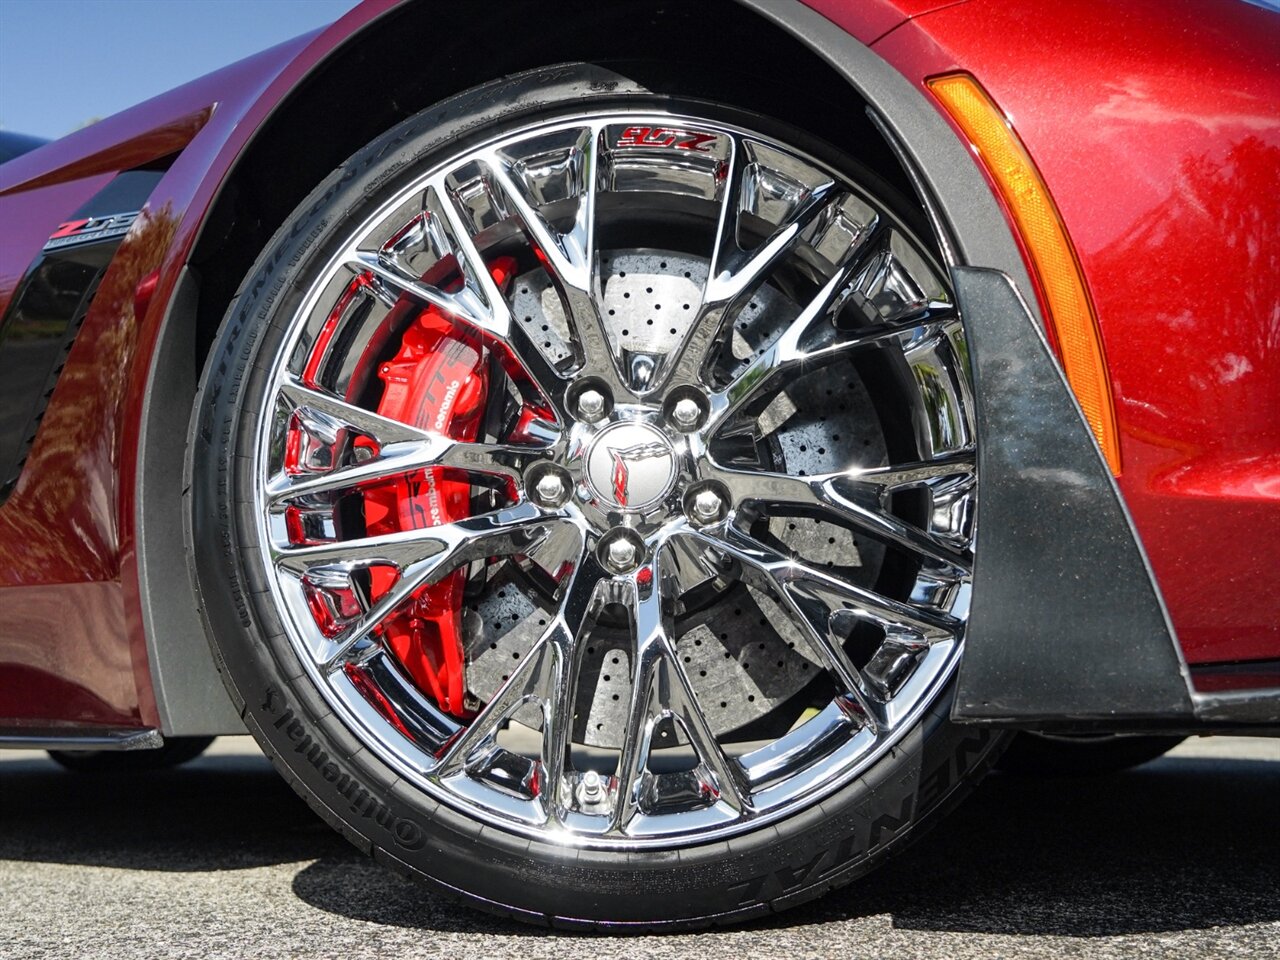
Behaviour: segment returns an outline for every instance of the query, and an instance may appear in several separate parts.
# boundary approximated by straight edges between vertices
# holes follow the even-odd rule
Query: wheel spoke
[[[439,177],[427,188],[424,204],[428,217],[428,229],[438,230],[444,241],[440,246],[452,252],[462,278],[463,289],[453,297],[466,303],[483,321],[476,325],[487,335],[506,343],[512,324],[512,315],[505,297],[490,274],[488,265],[478,251],[461,215],[454,197],[443,177]]]
[[[973,453],[969,451],[958,451],[926,461],[920,461],[890,466],[863,469],[849,475],[861,484],[874,487],[886,492],[913,485],[927,485],[936,480],[952,480],[956,478],[964,478],[971,482],[974,478],[975,463]]]
[[[750,810],[750,795],[744,772],[739,764],[724,752],[702,710],[675,648],[674,620],[664,600],[660,553],[640,577],[633,577],[627,587],[634,621],[635,641],[632,675],[632,690],[619,767],[614,829],[622,831],[641,809],[641,797],[656,728],[663,719],[671,718],[681,726],[701,764],[712,798],[724,803],[740,814]]]
[[[423,199],[427,235],[441,259],[452,257],[462,282],[460,291],[451,292],[407,274],[377,254],[353,249],[346,258],[350,267],[358,272],[368,271],[384,283],[425,303],[436,306],[457,322],[481,335],[488,347],[497,351],[507,371],[528,402],[536,406],[545,406],[548,401],[557,414],[564,413],[560,401],[564,391],[564,375],[544,359],[512,321],[511,311],[505,297],[494,281],[483,258],[477,249],[445,179],[442,175],[434,179],[425,191]]]
[[[897,340],[905,334],[920,331],[931,334],[941,330],[955,318],[949,313],[878,326],[850,334],[838,335],[828,342],[805,349],[798,348],[788,335],[805,332],[796,329],[800,326],[811,329],[815,318],[812,303],[781,336],[760,354],[723,389],[710,395],[711,412],[706,429],[712,434],[725,424],[747,404],[768,389],[783,384],[785,374],[813,372],[855,350]],[[836,311],[829,300],[816,313],[818,317],[830,318]],[[817,299],[830,294],[834,299],[840,293],[835,284],[829,282]]]
[[[506,330],[498,331],[491,328],[491,323],[484,310],[458,296],[422,280],[406,274],[376,254],[359,250],[351,250],[346,259],[348,266],[358,274],[368,272],[388,286],[438,308],[458,321],[467,326],[499,338],[505,337]]]
[[[479,714],[443,750],[434,772],[438,778],[465,773],[468,768],[484,765],[479,761],[493,753],[500,728],[525,704],[536,703],[542,714],[539,795],[547,821],[556,822],[562,819],[563,794],[571,742],[581,643],[600,607],[599,587],[604,575],[591,554],[584,552],[564,586],[564,599],[539,638]]]
[[[925,643],[956,637],[961,624],[944,615],[919,610],[833,576],[763,544],[724,522],[716,528],[692,532],[692,535],[741,563],[744,578],[778,595],[795,622],[800,626],[834,677],[874,725],[883,722],[883,712],[869,693],[866,683],[845,652],[842,638],[835,633],[834,620],[840,612],[875,624],[887,633],[914,637]]]
[[[417,428],[363,409],[322,392],[309,389],[293,381],[281,387],[281,393],[299,410],[307,410],[311,424],[317,415],[323,419],[319,425],[333,437],[343,428],[373,439],[378,449],[367,459],[319,473],[296,475],[277,474],[267,485],[267,494],[273,504],[309,495],[332,493],[366,483],[426,468],[449,468],[471,475],[503,477],[518,481],[529,462],[550,454],[550,448],[456,440],[442,434]]]
[[[671,382],[678,384],[705,382],[705,371],[741,308],[770,277],[781,261],[792,252],[799,240],[818,219],[835,211],[844,195],[829,181],[812,187],[797,204],[789,219],[755,250],[745,251],[738,241],[742,203],[742,183],[747,171],[745,149],[742,140],[734,139],[723,190],[716,238],[699,314],[668,363],[655,379],[655,385]]]
[[[842,640],[834,633],[832,621],[836,610],[845,609],[850,599],[846,584],[772,551],[747,538],[737,536],[730,527],[724,538],[707,537],[707,541],[722,549],[744,565],[744,579],[780,596],[783,607],[809,640],[814,653],[820,658],[845,696],[849,698],[866,725],[877,732],[885,726],[885,709],[872,696],[864,679],[845,651]],[[880,598],[871,595],[872,603],[866,604],[866,597],[858,597],[865,611],[878,608]]]
[[[738,373],[723,390],[712,393],[710,397],[711,412],[706,429],[712,434],[767,388],[781,383],[784,375],[798,370],[809,373],[855,350],[897,339],[907,332],[919,329],[938,330],[955,317],[949,308],[924,316],[916,315],[895,322],[879,324],[848,332],[838,330],[835,321],[843,309],[850,284],[855,282],[868,257],[885,242],[887,231],[872,229],[862,242],[850,248],[847,258],[775,340]],[[817,332],[823,334],[813,343]]]
[[[341,566],[355,570],[372,566],[389,565],[405,570],[431,560],[456,548],[450,524],[421,530],[409,530],[324,543],[281,547],[276,552],[277,564],[281,569],[299,577],[310,575],[315,569],[329,569]]]
[[[295,410],[305,409],[326,419],[335,433],[342,428],[352,430],[373,440],[381,447],[392,445],[429,441],[432,435],[411,425],[385,417],[375,412],[367,410],[331,394],[310,388],[291,378],[280,384],[280,393]]]
[[[885,707],[873,697],[863,676],[849,657],[840,638],[833,631],[833,613],[839,606],[839,599],[816,584],[804,581],[790,581],[781,586],[780,590],[786,608],[796,623],[801,626],[816,652],[836,678],[839,685],[856,706],[858,712],[875,732],[879,732],[887,726]]]
[[[831,516],[878,539],[923,557],[937,572],[950,577],[968,577],[972,564],[969,554],[928,531],[895,516],[886,505],[885,498],[893,490],[943,477],[973,475],[972,459],[954,457],[943,463],[919,463],[897,468],[858,470],[809,476],[731,469],[705,463],[703,477],[716,479],[727,487],[735,503],[758,503],[764,506],[787,506]]]
[[[738,243],[742,180],[740,175],[732,180],[734,190],[726,189],[716,241],[704,295],[705,302],[717,304],[742,303],[766,281],[782,259],[791,252],[801,235],[822,216],[831,214],[845,195],[835,191],[833,182],[826,182],[812,187],[797,205],[790,218],[756,249],[747,252]]]
[[[570,229],[562,232],[549,223],[537,209],[514,163],[504,153],[496,152],[486,157],[485,162],[491,187],[498,195],[507,213],[518,218],[526,234],[545,258],[550,269],[557,280],[580,291],[590,291],[595,270],[595,209],[597,196],[599,140],[596,129],[583,128],[574,151],[577,172],[578,206]]]
[[[721,523],[716,529],[700,532],[709,542],[750,567],[762,571],[775,583],[803,583],[839,600],[842,609],[855,616],[874,623],[883,628],[910,632],[929,642],[955,638],[961,623],[944,613],[926,610],[890,598],[827,573],[798,558],[782,553],[758,541],[727,523]]]
[[[274,560],[278,569],[295,578],[331,578],[376,566],[394,566],[400,575],[393,585],[359,618],[331,640],[334,648],[327,659],[329,664],[336,661],[377,627],[422,585],[432,583],[463,564],[482,558],[523,554],[535,548],[538,542],[547,536],[553,526],[564,521],[527,503],[512,508],[426,528],[323,544],[273,548]]]
[[[569,230],[561,232],[539,212],[514,164],[500,152],[489,156],[486,163],[491,189],[497,194],[509,215],[514,215],[538,253],[559,294],[571,332],[570,341],[579,375],[587,373],[600,377],[617,397],[629,391],[631,386],[623,372],[621,352],[608,331],[600,312],[600,282],[595,243],[595,213],[599,174],[600,136],[594,128],[583,128],[576,146],[578,206]]]
[[[553,686],[543,698],[543,729],[541,761],[544,781],[543,791],[549,799],[544,805],[548,818],[558,821],[562,787],[570,761],[570,753],[583,642],[601,608],[599,587],[605,576],[592,554],[585,551],[564,589],[564,598],[545,635],[547,643],[556,649],[559,666]]]

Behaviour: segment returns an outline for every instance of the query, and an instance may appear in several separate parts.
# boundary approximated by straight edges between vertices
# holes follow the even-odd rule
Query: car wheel
[[[49,751],[50,758],[66,769],[83,773],[132,773],[173,768],[197,758],[212,744],[214,737],[166,737],[162,746],[156,749],[119,751]]]
[[[1184,736],[1138,736],[1042,734],[1023,732],[1016,735],[997,763],[999,769],[1006,772],[1039,776],[1077,776],[1100,775],[1118,772],[1155,760],[1182,742]]]
[[[951,725],[947,717],[967,618],[976,489],[971,393],[963,333],[933,241],[917,209],[854,159],[775,119],[711,103],[656,95],[616,73],[574,64],[510,78],[448,100],[387,131],[332,174],[290,217],[248,275],[220,328],[198,397],[192,449],[189,542],[214,652],[252,733],[310,805],[367,853],[486,909],[534,921],[575,925],[698,926],[798,904],[865,872],[950,804],[992,760],[1000,735]]]

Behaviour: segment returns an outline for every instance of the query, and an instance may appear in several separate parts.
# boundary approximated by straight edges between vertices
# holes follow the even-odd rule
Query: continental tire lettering
[[[842,872],[856,857],[858,850],[857,838],[855,834],[846,837],[835,849],[828,864],[818,876],[817,880],[826,880]]]
[[[943,798],[955,784],[959,783],[973,766],[975,760],[981,757],[991,738],[987,731],[979,731],[960,742],[955,749],[940,765],[922,780],[919,791],[919,804],[926,809]],[[954,772],[951,766],[954,758]]]
[[[887,830],[890,837],[909,823],[914,809],[915,801],[915,796],[907,796],[903,800],[897,816],[885,812],[872,822],[870,833],[870,843],[869,850],[873,850],[880,845],[882,834]]]
[[[983,730],[965,739],[957,746],[955,754],[956,770],[956,776],[959,780],[970,770],[973,765],[972,761],[981,756],[991,739],[992,734],[987,731]]]
[[[897,814],[884,813],[871,822],[868,836],[860,843],[857,833],[851,834],[831,849],[822,851],[809,861],[796,866],[785,867],[728,887],[728,891],[737,898],[734,903],[739,906],[746,906],[766,900],[771,900],[794,893],[812,884],[832,879],[872,853],[911,821],[916,806],[914,796],[908,795],[902,799]]]
[[[740,883],[729,886],[725,891],[730,895],[735,897],[734,903],[738,906],[749,906],[761,901],[765,884],[770,879],[770,875],[765,875]]]
[[[419,825],[410,819],[399,817],[377,797],[369,792],[334,761],[320,743],[311,737],[305,726],[287,705],[279,688],[271,685],[264,693],[261,703],[262,709],[275,716],[272,726],[281,732],[293,744],[292,750],[313,767],[322,779],[333,784],[338,794],[346,800],[352,813],[361,818],[372,820],[390,833],[397,845],[407,850],[420,850],[426,843],[425,833]]]
[[[796,869],[785,868],[778,870],[775,874],[781,884],[781,892],[785,894],[799,888],[817,873],[821,861],[828,856],[829,851],[821,851],[808,863]]]

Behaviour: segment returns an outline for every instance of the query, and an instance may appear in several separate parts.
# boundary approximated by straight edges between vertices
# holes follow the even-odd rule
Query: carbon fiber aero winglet
[[[980,490],[972,609],[952,717],[963,721],[1032,725],[1037,721],[1192,720],[1187,672],[1143,551],[1114,482],[1038,326],[1010,280],[999,271],[957,266],[953,274],[976,380]]]

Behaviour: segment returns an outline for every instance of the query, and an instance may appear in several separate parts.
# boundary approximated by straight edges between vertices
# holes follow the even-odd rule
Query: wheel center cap
[[[586,478],[591,489],[598,499],[612,506],[628,510],[647,507],[665,496],[674,482],[676,471],[675,452],[669,440],[657,429],[644,423],[619,423],[602,430],[589,447],[586,457]]]

